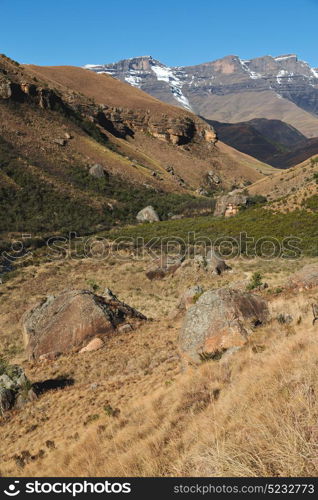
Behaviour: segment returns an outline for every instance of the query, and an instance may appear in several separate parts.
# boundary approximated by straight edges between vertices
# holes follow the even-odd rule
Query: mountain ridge
[[[107,73],[164,101],[190,110],[206,118],[224,122],[235,122],[258,118],[280,119],[295,127],[308,137],[318,137],[318,70],[307,63],[298,59],[295,53],[276,56],[265,56],[247,60],[235,55],[230,55],[220,59],[192,66],[184,66],[170,67],[149,56],[144,56],[122,60],[111,64],[87,65],[83,68],[99,73]],[[239,105],[231,101],[233,97],[240,97]]]
[[[269,120],[264,118],[262,119],[253,119],[245,122],[231,123],[224,123],[212,120],[206,120],[215,129],[219,139],[234,148],[256,158],[277,168],[286,169],[294,166],[306,160],[318,152],[318,138],[308,138],[302,134],[292,126],[278,120]]]

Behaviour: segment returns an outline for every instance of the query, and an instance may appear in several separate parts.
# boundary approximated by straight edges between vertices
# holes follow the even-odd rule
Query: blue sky
[[[234,54],[246,59],[263,55],[277,55],[287,53],[295,53],[314,67],[318,67],[317,37],[318,0],[268,0],[263,2],[248,0],[176,0],[152,2],[148,0],[58,0],[47,2],[40,0],[0,0],[0,52],[5,54],[23,63],[32,63],[44,65],[83,65],[87,63],[105,63],[140,55],[150,55],[169,65],[189,65],[213,60],[230,54]]]

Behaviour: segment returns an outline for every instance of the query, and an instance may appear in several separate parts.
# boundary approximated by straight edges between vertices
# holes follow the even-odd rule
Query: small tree
[[[262,282],[263,277],[261,273],[259,272],[254,272],[252,276],[250,281],[247,286],[247,290],[252,290],[261,287],[263,283],[263,280]]]

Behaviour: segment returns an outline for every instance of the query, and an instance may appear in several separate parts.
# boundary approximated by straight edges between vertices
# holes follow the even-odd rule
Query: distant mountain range
[[[258,118],[281,120],[294,127],[307,137],[318,137],[318,68],[313,68],[305,62],[298,59],[294,53],[275,57],[266,56],[244,61],[239,56],[231,55],[218,60],[188,67],[169,67],[148,55],[120,61],[112,64],[88,65],[84,67],[98,73],[107,73],[138,88],[167,103],[180,106],[208,119],[230,123],[243,122]]]
[[[295,128],[279,120],[270,120],[263,118],[257,118],[246,122],[230,123],[223,123],[213,120],[205,120],[216,129],[217,136],[220,140],[236,149],[271,165],[277,168],[289,168],[302,162],[318,153],[318,138],[308,138],[302,134]]]

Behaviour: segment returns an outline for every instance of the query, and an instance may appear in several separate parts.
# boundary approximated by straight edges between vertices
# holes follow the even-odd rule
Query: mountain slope
[[[318,70],[299,60],[295,54],[274,57],[268,56],[244,61],[237,56],[228,56],[218,60],[194,66],[170,68],[149,56],[144,56],[103,65],[87,65],[86,68],[98,73],[108,73],[139,88],[160,99],[181,106],[209,119],[225,122],[235,122],[246,121],[256,118],[278,119],[292,125],[308,137],[318,137]]]
[[[86,95],[101,107],[106,114],[108,119],[114,123],[121,121],[133,133],[128,133],[125,138],[131,139],[132,135],[136,144],[139,139],[138,134],[142,133],[142,148],[149,154],[155,151],[159,158],[162,154],[164,161],[169,161],[176,166],[176,172],[191,184],[191,178],[195,179],[194,186],[198,187],[200,183],[203,164],[206,168],[207,161],[212,161],[227,186],[232,182],[237,182],[245,176],[256,177],[260,171],[268,172],[268,166],[252,158],[247,159],[241,155],[230,153],[230,159],[225,157],[227,148],[217,145],[214,129],[206,126],[205,122],[192,114],[177,107],[168,105],[151,97],[147,94],[120,82],[106,74],[98,75],[80,68],[72,67],[41,67],[31,66],[30,70],[55,84],[75,90]],[[171,156],[168,148],[162,146],[162,142],[183,147],[171,149]],[[195,172],[192,167],[193,158],[189,158],[190,152],[199,164]],[[159,142],[147,141],[150,136],[160,140]],[[233,177],[233,168],[237,169],[237,175]],[[180,170],[181,157],[184,165]],[[227,173],[227,162],[231,171]]]
[[[268,166],[217,145],[214,130],[205,122],[191,113],[159,101],[142,92],[107,75],[98,75],[82,69],[69,67],[49,68],[22,66],[1,55],[0,60],[0,152],[2,156],[1,175],[6,181],[2,195],[2,212],[0,230],[15,231],[25,230],[39,232],[63,230],[78,230],[90,232],[99,227],[106,228],[116,224],[135,220],[136,213],[147,204],[152,203],[165,218],[169,212],[176,213],[179,204],[194,198],[195,191],[202,186],[211,189],[226,189],[234,184],[253,182],[262,177],[262,169],[268,170]],[[96,163],[103,167],[105,175],[102,179],[93,178],[88,171]],[[207,185],[207,174],[212,171],[219,177],[218,186]],[[15,188],[19,195],[16,203],[12,203]]]
[[[241,122],[233,124],[229,123],[223,123],[212,120],[207,120],[215,129],[220,140],[242,152],[248,154],[277,168],[289,168],[296,165],[318,153],[318,138],[308,139],[292,126],[278,120],[255,119],[247,122]]]
[[[303,208],[316,212],[318,208],[318,186],[317,182],[318,174],[318,156],[315,156],[287,170],[281,171],[270,175],[265,178],[261,179],[247,188],[250,195],[262,195],[267,197],[270,202],[269,209],[281,212],[288,212]]]

